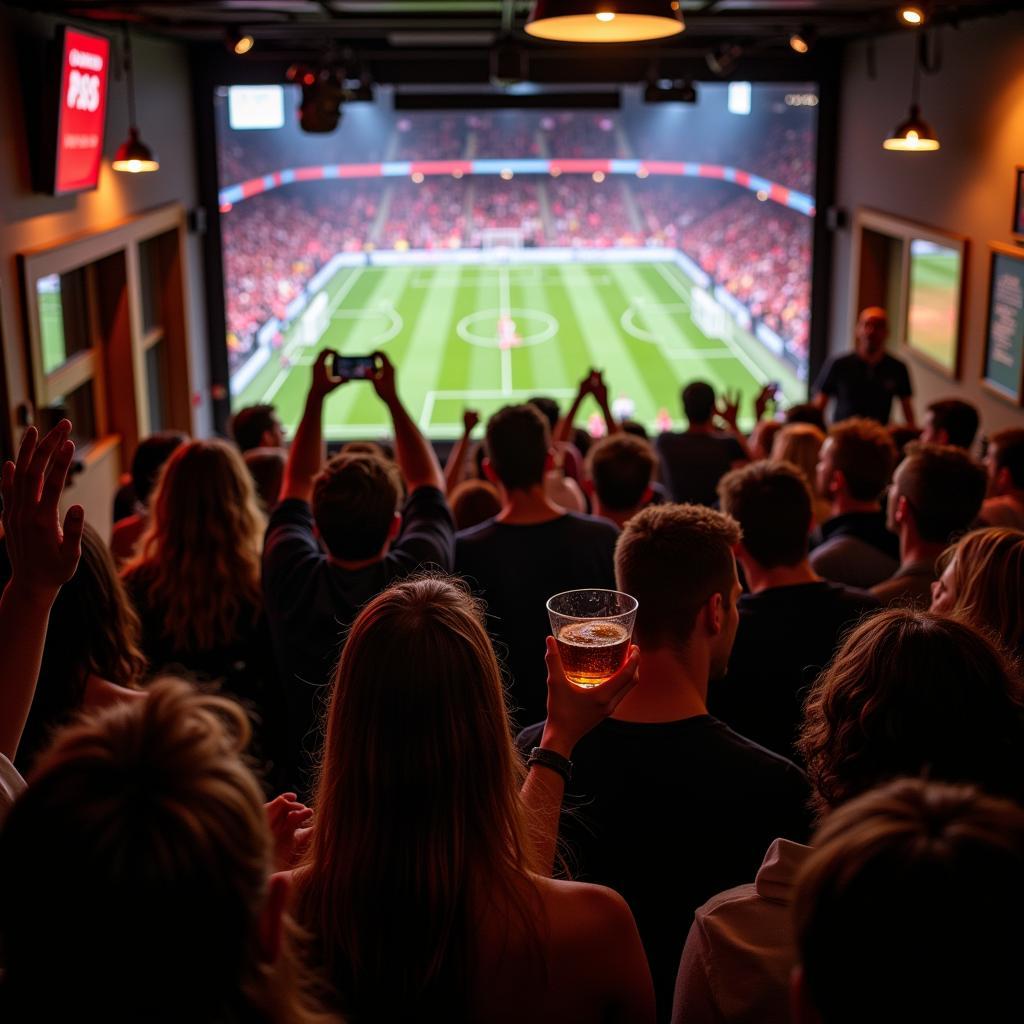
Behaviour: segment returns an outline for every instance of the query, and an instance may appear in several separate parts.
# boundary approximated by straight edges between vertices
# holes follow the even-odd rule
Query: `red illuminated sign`
[[[67,28],[64,32],[56,160],[55,193],[59,195],[96,187],[103,150],[110,46],[107,39]]]

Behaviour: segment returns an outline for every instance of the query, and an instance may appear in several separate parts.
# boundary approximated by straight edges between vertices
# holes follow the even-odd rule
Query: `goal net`
[[[706,291],[695,286],[690,293],[690,311],[693,322],[708,338],[725,339],[728,329],[728,320],[726,312],[720,304]]]
[[[481,248],[486,249],[518,249],[523,247],[523,232],[521,228],[506,228],[486,228],[481,230],[480,234]]]

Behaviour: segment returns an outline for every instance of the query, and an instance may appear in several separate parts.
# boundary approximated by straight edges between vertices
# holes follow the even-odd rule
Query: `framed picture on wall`
[[[993,394],[1019,405],[1024,401],[1024,250],[1003,245],[992,243],[991,248],[989,288],[982,373],[982,385]]]
[[[963,237],[876,211],[860,209],[855,220],[852,293],[850,334],[853,334],[857,313],[867,306],[880,306],[887,311],[890,322],[890,347],[903,350],[942,375],[956,380],[961,368],[962,325],[968,241]]]
[[[1011,232],[1024,240],[1024,166],[1017,166],[1015,174],[1014,208]]]

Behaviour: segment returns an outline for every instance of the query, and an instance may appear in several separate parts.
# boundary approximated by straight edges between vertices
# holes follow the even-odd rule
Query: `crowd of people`
[[[5,1020],[356,1022],[411,1020],[705,1022],[1013,1019],[1024,904],[1024,428],[994,431],[977,459],[978,411],[958,398],[930,403],[915,441],[897,446],[869,379],[828,365],[812,403],[779,409],[770,386],[754,397],[755,432],[739,431],[739,397],[693,380],[681,395],[687,429],[649,439],[640,425],[615,418],[601,372],[589,372],[568,410],[542,395],[481,420],[471,409],[444,467],[402,402],[396,368],[380,353],[371,387],[392,421],[393,445],[352,443],[326,458],[322,422],[331,395],[344,386],[327,350],[314,363],[303,415],[290,445],[271,405],[239,410],[228,441],[159,434],[139,445],[112,556],[106,530],[63,496],[75,450],[66,419],[44,436],[28,427],[15,460],[3,465],[0,584],[0,1010]],[[599,686],[575,686],[545,609],[553,594],[591,588],[622,591],[638,601],[631,638]],[[881,366],[879,311],[863,311],[853,356],[869,371]],[[590,405],[607,427],[599,442],[574,427]]]

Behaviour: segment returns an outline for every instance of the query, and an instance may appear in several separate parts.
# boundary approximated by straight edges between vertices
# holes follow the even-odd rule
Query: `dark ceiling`
[[[662,77],[674,77],[677,71],[695,75],[694,64],[717,46],[736,44],[743,48],[747,64],[789,64],[799,60],[788,47],[789,35],[810,25],[820,41],[808,62],[819,63],[835,53],[834,44],[853,37],[909,30],[901,27],[897,17],[898,4],[888,0],[681,0],[687,30],[671,40],[609,49],[552,44],[532,39],[522,31],[533,0],[218,0],[199,2],[113,2],[109,0],[37,1],[14,5],[63,16],[112,23],[128,22],[141,31],[177,40],[193,47],[217,47],[227,57],[222,45],[226,28],[243,29],[255,35],[256,47],[244,57],[231,57],[241,77],[258,78],[271,65],[324,58],[352,60],[379,82],[477,83],[494,78],[494,51],[505,46],[522,50],[522,77],[541,82],[635,81],[649,76],[653,61]],[[1018,7],[1020,1],[918,0],[929,12],[929,25],[954,25],[965,19],[1002,13]]]

